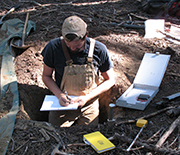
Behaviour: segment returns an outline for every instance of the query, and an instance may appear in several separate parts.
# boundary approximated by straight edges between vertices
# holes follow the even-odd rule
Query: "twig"
[[[23,154],[21,155],[23,155],[27,152],[28,148],[28,146],[26,146],[26,147]]]
[[[90,17],[88,15],[82,14],[77,12],[69,11],[67,12],[70,13],[78,15],[84,17]]]
[[[160,129],[147,140],[148,141],[149,141],[153,138],[157,136],[163,128]]]
[[[180,28],[180,25],[175,24],[171,23],[170,24],[170,25],[175,27]]]
[[[146,119],[154,116],[166,111],[175,107],[173,106],[169,107],[167,107],[163,109],[159,110],[155,112],[144,116],[133,120],[129,120],[120,122],[115,124],[117,126],[123,124],[130,123],[134,123],[139,119]]]
[[[121,26],[129,28],[135,28],[140,29],[144,29],[146,27],[143,25],[136,25],[128,24],[125,24],[121,25]]]
[[[159,30],[156,30],[156,31],[161,33],[167,37],[171,38],[175,40],[180,41],[180,39],[173,36],[167,33],[163,32]]]
[[[179,135],[178,135],[168,147],[171,147],[176,141],[179,137]]]
[[[179,134],[178,141],[178,150],[180,150],[180,123],[178,126],[178,136]]]
[[[28,139],[25,143],[24,141],[24,144],[23,144],[17,148],[14,152],[14,153],[18,151],[20,149],[27,143],[30,141]]]
[[[63,3],[58,4],[60,5],[72,5],[73,4],[72,0],[71,2]]]
[[[42,128],[39,130],[44,137],[45,139],[45,141],[49,141],[50,139],[50,138],[46,131],[44,131],[46,130]]]
[[[70,144],[66,145],[67,147],[76,146],[87,146],[87,144],[85,143],[76,143],[74,144]]]
[[[170,75],[180,77],[180,74],[172,73],[168,73],[167,71],[166,75]]]
[[[91,12],[89,11],[90,14],[93,14],[94,17],[94,14],[96,14],[97,17],[103,18],[109,21],[119,23],[122,21],[112,18],[111,16],[107,17],[109,15],[104,15],[93,13],[95,12]]]
[[[141,147],[131,148],[131,151],[135,151],[141,149],[145,148],[143,147],[145,146],[139,146]]]
[[[47,11],[46,11],[42,13],[42,15],[53,12],[57,11],[57,9],[52,9]]]
[[[129,19],[132,23],[132,16],[131,18],[130,14],[128,14]]]
[[[156,148],[154,145],[150,144],[152,145],[148,145],[148,144],[137,141],[136,141],[134,145],[139,146],[143,146],[144,148],[154,152],[158,152],[163,154],[174,155],[179,155],[180,151],[175,151],[171,149],[161,148]],[[131,143],[132,141],[132,139],[125,136],[120,135],[117,133],[116,133],[111,137],[107,139],[112,140],[116,140],[126,143]]]
[[[161,147],[168,137],[173,131],[180,122],[180,115],[171,125],[169,128],[159,140],[156,145],[157,148]]]
[[[45,8],[46,7],[41,4],[35,1],[32,1],[30,2],[41,7]]]
[[[65,152],[60,151],[59,148],[62,146],[63,147],[60,143],[58,144],[57,145],[53,150],[51,153],[51,155],[58,155],[56,154],[63,155],[72,155],[74,154],[69,154]]]
[[[58,142],[60,141],[59,138],[52,134],[48,131],[46,132],[51,136]]]
[[[49,149],[45,151],[42,155],[46,155],[51,149]]]
[[[28,3],[32,3],[41,7],[45,8],[46,7],[41,4],[35,1],[23,1],[19,0],[19,2]]]
[[[143,17],[135,14],[134,13],[130,13],[130,15],[143,20],[147,20],[148,18],[147,17]]]
[[[61,137],[54,127],[50,125],[50,124],[46,122],[47,125],[52,127],[54,132],[58,137],[59,138],[59,142],[61,142],[61,144],[64,148],[65,146],[65,145]]]
[[[11,149],[13,152],[14,148],[14,144],[15,142],[13,138],[11,138],[12,142],[12,147]]]

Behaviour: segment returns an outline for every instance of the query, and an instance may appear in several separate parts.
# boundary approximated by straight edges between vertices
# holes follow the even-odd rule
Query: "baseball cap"
[[[87,25],[80,17],[73,15],[75,16],[71,16],[65,19],[62,26],[62,34],[65,39],[65,36],[68,34],[74,34],[78,36],[76,37],[82,38],[84,37],[87,31]]]

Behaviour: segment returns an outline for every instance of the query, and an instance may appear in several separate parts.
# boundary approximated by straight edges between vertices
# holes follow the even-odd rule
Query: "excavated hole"
[[[39,121],[48,121],[48,111],[40,111],[41,106],[45,96],[52,93],[48,90],[34,85],[29,85],[19,84],[18,89],[19,87],[20,105],[20,110],[18,114],[17,113],[17,118],[23,119],[27,119]],[[109,108],[105,105],[102,107],[100,107],[100,111],[99,120],[100,123],[104,123],[107,119],[108,115],[107,109]]]

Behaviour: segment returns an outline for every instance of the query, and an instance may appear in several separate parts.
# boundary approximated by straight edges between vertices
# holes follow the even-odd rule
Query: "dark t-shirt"
[[[60,86],[64,70],[64,68],[66,65],[66,61],[61,44],[61,42],[60,38],[57,38],[52,40],[46,45],[41,54],[42,54],[44,63],[49,67],[55,69],[55,79],[58,86]],[[105,45],[98,41],[96,41],[95,44],[94,52],[93,57],[93,64],[98,74],[99,70],[101,72],[105,72],[111,68],[112,66],[113,68],[113,64],[109,57],[108,51]],[[70,56],[73,61],[73,64],[77,64],[81,65],[82,64],[86,64],[89,50],[90,40],[87,36],[85,44],[85,48],[84,50],[77,53],[75,53],[69,52]]]

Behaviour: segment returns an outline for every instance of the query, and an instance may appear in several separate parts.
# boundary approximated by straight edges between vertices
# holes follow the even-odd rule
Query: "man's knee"
[[[61,127],[70,127],[75,121],[76,120],[78,119],[79,113],[78,111],[72,111],[74,112],[68,111],[50,111],[49,114],[49,123],[54,124],[52,125],[57,125]]]

